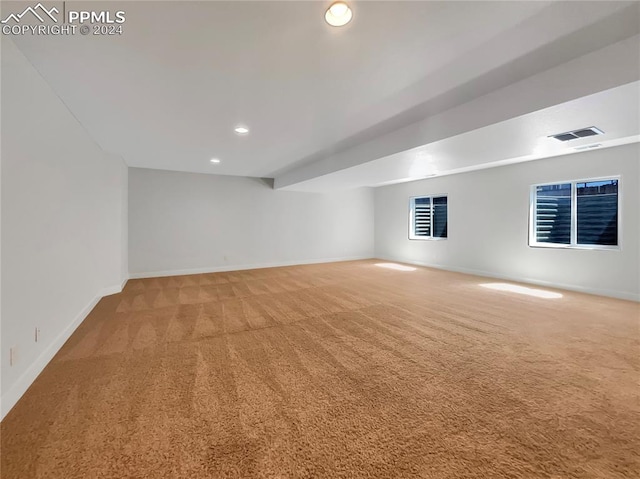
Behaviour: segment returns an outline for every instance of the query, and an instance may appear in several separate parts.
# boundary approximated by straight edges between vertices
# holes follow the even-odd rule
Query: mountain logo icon
[[[41,23],[45,23],[45,16],[49,17],[52,20],[57,23],[58,21],[54,14],[58,14],[59,10],[54,7],[48,10],[39,2],[35,7],[28,6],[22,13],[18,14],[13,13],[7,16],[8,17],[0,22],[0,23],[5,24],[12,20],[16,23],[20,23],[23,17],[28,13],[30,13],[36,17]]]

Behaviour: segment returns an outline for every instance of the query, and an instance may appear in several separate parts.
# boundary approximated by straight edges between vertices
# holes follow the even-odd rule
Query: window
[[[618,232],[619,206],[618,194],[619,178],[566,182],[554,184],[538,185],[532,187],[530,239],[529,246],[602,248],[600,249],[616,248],[619,244]]]
[[[438,239],[447,238],[447,222],[448,218],[447,207],[447,196],[425,196],[411,198],[410,207],[410,226],[409,239]]]

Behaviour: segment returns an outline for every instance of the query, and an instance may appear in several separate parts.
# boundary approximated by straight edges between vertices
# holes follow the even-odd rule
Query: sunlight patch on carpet
[[[560,293],[525,287],[523,286],[506,283],[486,283],[479,285],[485,288],[496,290],[516,293],[547,299],[555,299],[564,297]]]
[[[415,271],[417,268],[399,264],[393,263],[376,263],[375,266],[400,271]]]

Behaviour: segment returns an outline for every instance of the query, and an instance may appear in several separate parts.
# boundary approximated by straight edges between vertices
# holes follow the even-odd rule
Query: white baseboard
[[[435,264],[392,257],[378,256],[379,259],[420,266],[473,275],[536,285],[541,286],[603,296],[640,302],[640,294],[636,294],[628,292],[624,292],[595,288],[590,288],[577,285],[558,283],[536,279],[497,274],[498,273]]]
[[[101,297],[119,293],[123,290],[129,278],[124,278],[121,284],[105,288],[101,291]]]
[[[104,296],[121,292],[126,280],[121,284],[103,289],[100,294],[93,298],[76,316],[73,320],[42,352],[32,364],[28,367],[11,387],[8,391],[4,392],[0,398],[0,419],[4,419],[6,415],[15,405],[55,355],[78,327],[82,323],[97,304]]]
[[[336,258],[295,261],[270,263],[266,263],[243,265],[233,265],[215,266],[202,268],[170,270],[163,271],[130,273],[130,279],[135,279],[174,276],[223,272],[270,268],[277,267],[293,266],[311,264],[331,263],[336,262],[371,259],[374,257],[370,255],[366,256],[359,256]]]

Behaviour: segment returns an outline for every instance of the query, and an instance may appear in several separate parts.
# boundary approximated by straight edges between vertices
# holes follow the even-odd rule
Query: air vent
[[[575,139],[579,138],[578,137],[570,133],[566,133],[562,134],[559,134],[552,137],[554,138],[561,141],[567,141]]]
[[[549,136],[549,138],[554,138],[558,140],[563,142],[581,138],[603,134],[604,132],[595,127],[589,127]]]
[[[579,137],[585,137],[597,135],[602,134],[602,131],[599,130],[594,127],[590,127],[590,128],[579,130],[572,132],[575,135]]]

